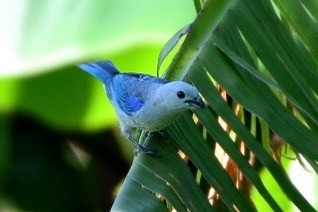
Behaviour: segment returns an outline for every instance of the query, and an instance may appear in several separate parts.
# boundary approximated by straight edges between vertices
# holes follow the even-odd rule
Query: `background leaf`
[[[115,123],[115,114],[103,92],[103,86],[74,66],[74,64],[88,60],[107,58],[117,64],[119,69],[126,71],[136,71],[155,75],[156,61],[161,48],[167,40],[181,27],[191,22],[194,17],[195,12],[191,2],[177,1],[173,2],[167,1],[150,1],[138,0],[133,3],[129,1],[106,1],[100,0],[92,2],[67,0],[62,2],[40,2],[31,0],[29,1],[16,1],[4,3],[0,3],[0,13],[2,17],[1,27],[4,37],[2,38],[3,46],[0,51],[3,55],[3,65],[0,72],[0,110],[7,112],[21,111],[30,114],[43,122],[56,128],[67,130],[91,130],[102,129]],[[16,10],[16,15],[9,11]],[[183,8],[182,12],[175,8]]]
[[[114,200],[115,189],[126,174],[133,155],[130,144],[117,135],[117,122],[114,111],[106,97],[103,85],[76,67],[77,63],[91,60],[110,59],[123,71],[136,71],[155,75],[156,63],[161,47],[178,29],[192,21],[195,16],[195,9],[190,1],[150,1],[138,0],[133,2],[108,0],[87,1],[40,2],[31,0],[25,1],[0,2],[0,11],[1,17],[0,26],[2,46],[0,52],[3,56],[0,74],[0,151],[1,155],[0,170],[0,210],[57,210],[64,209],[74,210],[78,207],[90,210],[109,210]],[[25,136],[25,127],[31,135]]]

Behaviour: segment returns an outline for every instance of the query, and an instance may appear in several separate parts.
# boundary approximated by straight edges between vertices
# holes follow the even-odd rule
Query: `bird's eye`
[[[185,97],[185,93],[182,91],[178,91],[177,94],[177,96],[181,99]]]

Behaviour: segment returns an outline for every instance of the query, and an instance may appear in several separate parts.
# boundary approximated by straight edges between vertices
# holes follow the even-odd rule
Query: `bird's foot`
[[[145,154],[156,157],[160,157],[160,156],[157,149],[151,149],[143,147],[141,144],[137,143],[136,148],[134,151],[135,156],[137,156],[139,154]]]
[[[134,151],[135,156],[137,156],[139,154],[145,154],[156,157],[160,157],[160,156],[157,149],[149,149],[143,146],[131,136],[129,136],[129,140],[135,145],[136,149]]]

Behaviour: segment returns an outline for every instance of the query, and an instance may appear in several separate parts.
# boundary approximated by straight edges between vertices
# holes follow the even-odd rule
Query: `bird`
[[[162,130],[174,122],[175,119],[184,111],[189,109],[193,110],[199,108],[203,108],[205,104],[197,88],[184,81],[169,81],[163,78],[139,73],[121,73],[111,61],[94,61],[80,64],[77,66],[99,80],[104,84],[106,91],[106,95],[114,107],[118,118],[122,135],[136,146],[135,155],[139,153],[144,153],[150,155],[156,155],[155,149],[149,149],[141,145],[135,137],[136,131],[143,130],[146,132],[153,132]]]

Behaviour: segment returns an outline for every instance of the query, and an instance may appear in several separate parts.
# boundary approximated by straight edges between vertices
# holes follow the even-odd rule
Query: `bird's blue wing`
[[[132,115],[136,112],[142,108],[147,100],[156,89],[163,84],[167,83],[166,80],[148,75],[132,74],[121,74],[116,76],[113,80],[110,88],[111,90],[112,101],[115,101],[122,111],[123,111],[128,115]]]
[[[119,106],[121,110],[125,112],[128,115],[132,115],[143,107],[145,103],[151,94],[153,92],[161,85],[167,83],[167,81],[161,78],[155,77],[148,75],[131,73],[127,74],[121,74],[113,64],[109,61],[95,61],[89,63],[79,64],[78,66],[82,69],[94,76],[100,80],[105,84],[107,95],[112,102],[115,103],[115,107]]]
[[[126,100],[128,101],[123,101],[122,108],[126,108],[125,111],[127,114],[132,115],[132,113],[133,113],[137,111],[143,107],[144,106],[144,102],[142,100],[135,96],[128,96],[130,97]]]

